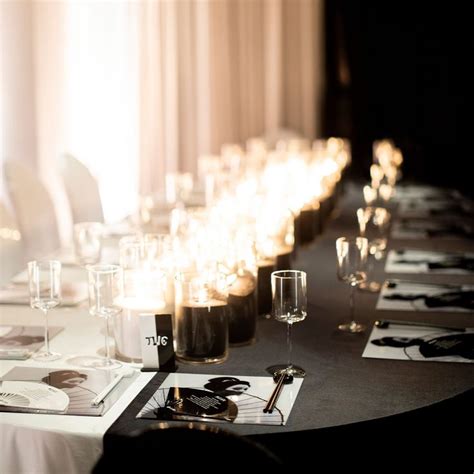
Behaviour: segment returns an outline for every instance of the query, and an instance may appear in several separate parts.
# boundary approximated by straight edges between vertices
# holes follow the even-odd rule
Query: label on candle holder
[[[153,370],[167,372],[172,372],[176,370],[175,358],[172,327],[172,316],[169,314],[142,314],[140,317],[140,332],[143,366],[143,371]]]

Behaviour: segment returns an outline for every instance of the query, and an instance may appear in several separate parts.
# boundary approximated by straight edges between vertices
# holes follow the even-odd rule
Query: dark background
[[[474,31],[467,8],[468,3],[444,2],[439,5],[429,2],[401,1],[365,2],[361,0],[327,0],[325,5],[326,33],[326,98],[323,115],[323,135],[347,136],[351,139],[353,151],[352,177],[369,180],[369,168],[372,157],[371,147],[373,139],[392,138],[404,154],[403,176],[405,180],[415,180],[450,187],[455,187],[472,196],[472,166],[474,150],[472,109],[473,85]]]

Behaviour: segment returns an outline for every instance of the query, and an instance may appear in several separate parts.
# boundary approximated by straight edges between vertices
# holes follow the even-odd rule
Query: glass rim
[[[126,245],[131,246],[138,246],[143,245],[144,241],[144,238],[142,233],[130,233],[132,234],[122,236],[119,240],[119,248]]]
[[[389,209],[383,206],[375,206],[370,205],[366,206],[363,206],[358,208],[357,211],[362,210],[375,210],[373,211],[380,209],[385,211],[388,213],[390,213]]]
[[[98,263],[100,264],[89,264],[85,266],[85,267],[88,272],[101,273],[103,274],[114,273],[121,270],[123,268],[119,265],[111,264],[104,264]]]
[[[215,270],[197,271],[190,270],[188,271],[177,271],[173,279],[177,282],[184,283],[191,283],[194,278],[202,278],[206,279],[207,276],[214,276],[215,278],[220,277],[225,277],[226,275],[224,272]],[[211,278],[206,281],[213,280]]]
[[[53,260],[32,260],[27,262],[27,266],[30,267],[34,265],[40,266],[45,265],[62,266],[61,261],[52,259]]]
[[[364,240],[368,242],[369,240],[368,238],[363,236],[359,236],[349,237],[342,236],[337,238],[336,237],[336,242],[356,242],[361,240],[364,241]]]
[[[271,276],[272,278],[289,279],[294,279],[306,277],[306,275],[307,275],[305,271],[297,270],[280,270],[272,272]],[[280,274],[293,274],[290,276],[285,276]]]

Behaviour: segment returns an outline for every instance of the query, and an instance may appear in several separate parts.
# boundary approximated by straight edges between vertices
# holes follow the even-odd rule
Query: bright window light
[[[63,150],[72,154],[86,165],[98,180],[105,217],[108,222],[117,221],[136,210],[138,191],[138,167],[139,161],[138,124],[137,52],[134,26],[130,15],[128,2],[69,2],[67,23],[66,64],[67,84],[65,104],[67,138],[66,142],[68,149]]]

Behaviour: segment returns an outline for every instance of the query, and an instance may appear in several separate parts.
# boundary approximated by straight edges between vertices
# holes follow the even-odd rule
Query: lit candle
[[[210,363],[223,361],[227,356],[228,332],[228,306],[224,301],[214,300],[209,300],[208,302],[200,304],[195,302],[188,301],[179,306],[176,313],[177,331],[177,355],[181,361],[193,363]]]
[[[121,301],[122,312],[115,317],[114,324],[114,332],[116,347],[116,357],[127,362],[141,362],[142,358],[140,336],[140,315],[146,313],[161,313],[165,312],[166,306],[166,302],[161,299],[156,299],[150,298],[146,299],[142,299],[135,297],[124,297]]]
[[[173,314],[173,296],[170,290],[169,280],[166,273],[156,268],[153,248],[152,243],[139,240],[122,245],[121,252],[121,265],[126,268],[124,272],[124,296],[121,302],[122,312],[115,317],[114,324],[114,333],[116,344],[117,357],[125,361],[138,362],[142,361],[140,330],[140,315],[144,313],[165,314]],[[131,264],[137,264],[137,267],[132,267]]]
[[[228,356],[228,315],[229,311],[226,296],[217,292],[215,279],[205,280],[194,274],[179,274],[176,279],[176,308],[175,313],[176,331],[176,355],[180,361],[190,363],[214,363],[223,362]]]

